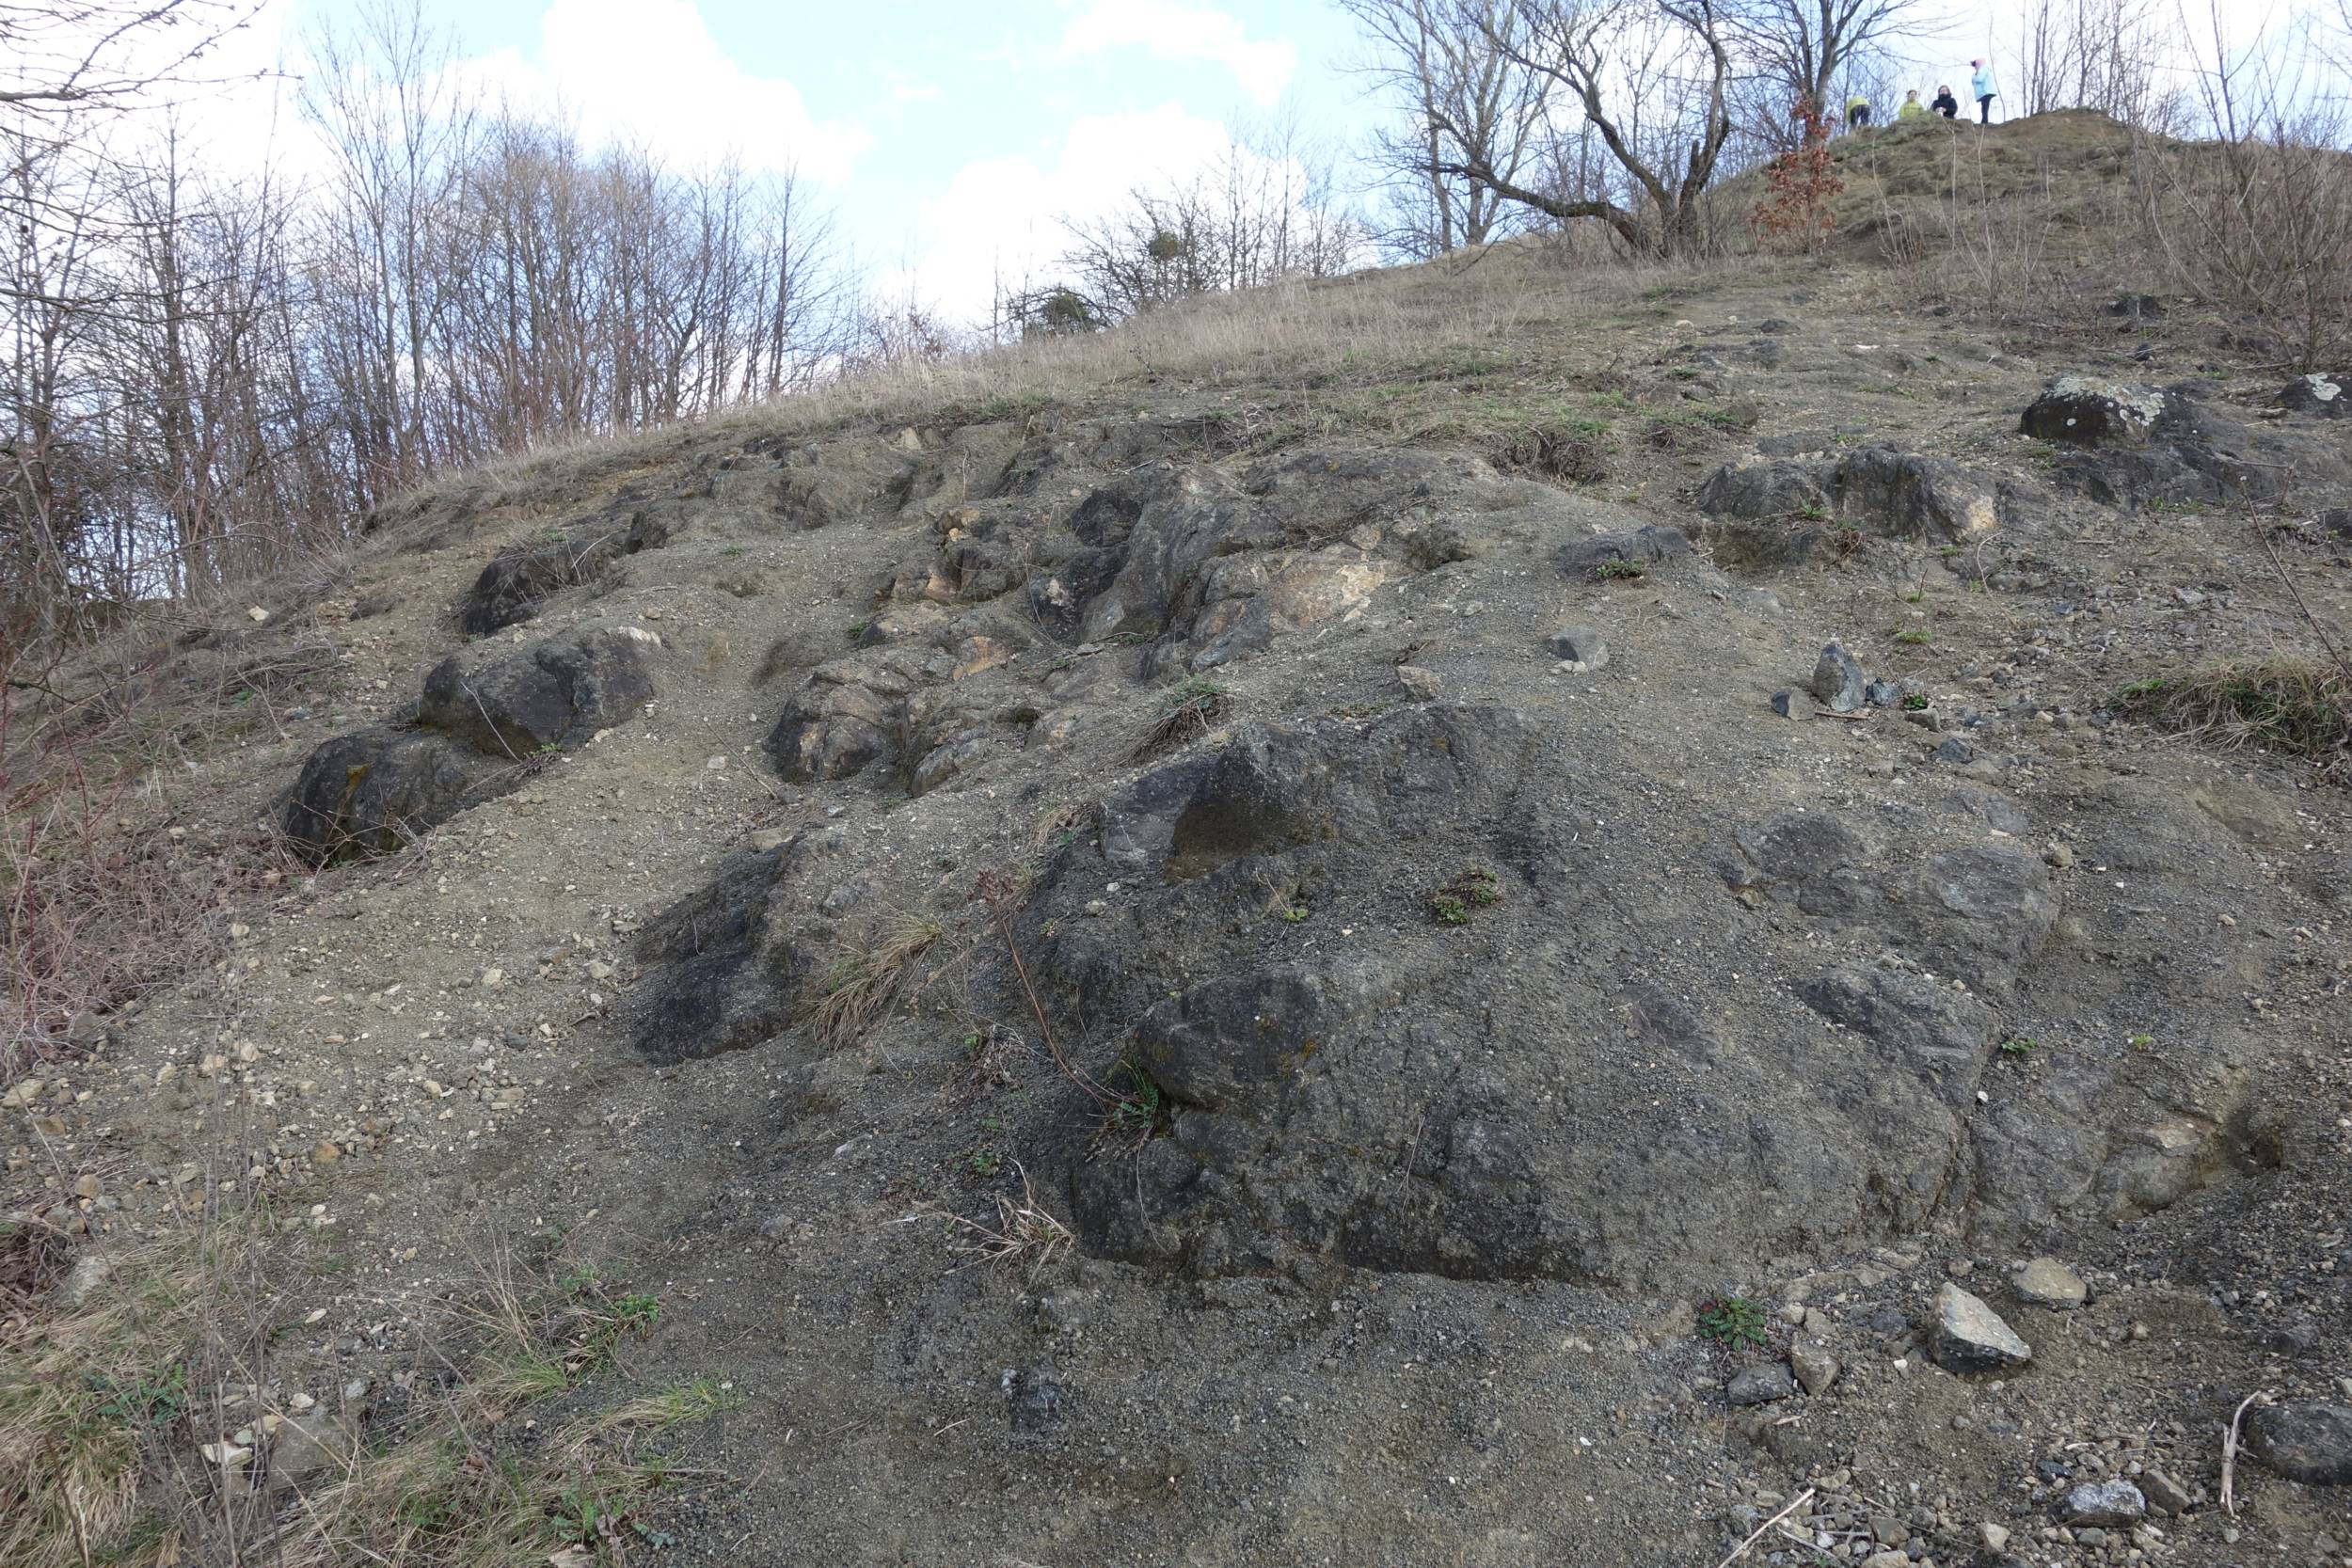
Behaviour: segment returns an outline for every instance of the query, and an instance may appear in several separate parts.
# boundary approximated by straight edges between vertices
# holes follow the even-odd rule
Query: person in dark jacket
[[[1960,105],[1949,85],[1943,85],[1938,87],[1937,95],[1931,102],[1931,108],[1948,119],[1955,119]]]

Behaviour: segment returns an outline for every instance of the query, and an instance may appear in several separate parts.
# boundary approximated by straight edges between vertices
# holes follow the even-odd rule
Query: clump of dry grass
[[[1156,700],[1157,717],[1138,754],[1143,754],[1184,743],[1207,733],[1213,721],[1224,712],[1230,704],[1230,689],[1210,676],[1198,673],[1184,676],[1160,693]]]
[[[2135,681],[2117,693],[2118,709],[2191,736],[2230,748],[2251,745],[2310,759],[2332,774],[2352,771],[2352,681],[2338,665],[2308,657],[2280,657],[2259,661]]]
[[[1013,1162],[1020,1182],[1020,1195],[998,1194],[995,1198],[997,1220],[994,1226],[955,1215],[953,1225],[964,1238],[961,1248],[973,1256],[975,1263],[1023,1262],[1033,1276],[1069,1250],[1075,1241],[1070,1227],[1042,1207],[1026,1168]]]
[[[928,951],[945,935],[945,925],[933,916],[901,911],[876,930],[844,943],[827,974],[822,989],[809,1009],[811,1022],[824,1039],[834,1046],[850,1045],[865,1036],[888,1004],[909,965]]]

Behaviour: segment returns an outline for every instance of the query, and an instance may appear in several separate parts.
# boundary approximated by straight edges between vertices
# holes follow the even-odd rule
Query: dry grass
[[[1156,700],[1157,716],[1137,754],[1143,755],[1185,743],[1207,733],[1213,721],[1230,706],[1230,690],[1208,675],[1193,674],[1182,678],[1161,692]]]
[[[827,1042],[838,1047],[853,1044],[867,1033],[888,1004],[908,967],[945,936],[945,926],[933,916],[902,911],[865,935],[843,943],[809,1012],[813,1026]]]
[[[1025,1264],[1033,1276],[1069,1250],[1075,1239],[1067,1226],[1041,1206],[1026,1168],[1014,1162],[1021,1187],[1019,1196],[1002,1193],[995,1196],[998,1222],[993,1226],[955,1215],[952,1224],[965,1238],[961,1248],[972,1255],[976,1263],[1016,1262]]]
[[[659,1304],[647,1296],[611,1293],[586,1274],[549,1279],[494,1251],[467,1297],[437,1305],[428,1324],[425,1359],[398,1418],[369,1432],[268,1402],[269,1304],[283,1299],[265,1253],[266,1215],[249,1214],[116,1252],[101,1284],[71,1302],[56,1291],[69,1239],[16,1221],[0,1236],[0,1548],[8,1568],[79,1568],[241,1560],[315,1568],[371,1562],[411,1568],[540,1568],[550,1561],[617,1563],[654,1535],[644,1515],[656,1497],[693,1478],[643,1448],[647,1437],[735,1407],[732,1386],[707,1377],[574,1414],[559,1424],[517,1419],[572,1395],[659,1321]],[[288,1465],[297,1440],[315,1449],[298,1476]]]
[[[2119,709],[2201,740],[2227,748],[2252,746],[2310,759],[2333,775],[2352,774],[2352,682],[2335,663],[2286,655],[2264,660],[2133,682],[2117,694]]]

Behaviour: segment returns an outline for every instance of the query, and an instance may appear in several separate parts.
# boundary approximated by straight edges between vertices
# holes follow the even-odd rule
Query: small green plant
[[[862,641],[869,629],[871,623],[866,620],[860,620],[850,625],[847,629],[847,641],[854,644]]]
[[[544,756],[555,754],[560,749],[557,743],[553,741],[542,742],[536,749],[537,753]]]
[[[1923,628],[1908,628],[1897,634],[1893,640],[1898,644],[1907,646],[1924,646],[1932,642],[1932,633]]]
[[[2134,1033],[2127,1037],[2127,1043],[2135,1051],[2147,1051],[2153,1046],[2153,1037],[2152,1034],[2144,1033]]]
[[[88,1412],[95,1418],[115,1422],[133,1430],[166,1427],[189,1409],[186,1363],[176,1363],[157,1372],[141,1373],[120,1381],[97,1372],[85,1373],[85,1384],[92,1394],[103,1396]]]
[[[628,1292],[617,1298],[612,1305],[612,1320],[617,1328],[642,1338],[649,1335],[658,1321],[660,1309],[658,1298],[643,1292]]]
[[[2017,1036],[2002,1039],[1998,1048],[2001,1053],[2013,1057],[2024,1058],[2039,1049],[2039,1043],[2034,1037],[2026,1036]]]
[[[1924,693],[1915,693],[1904,696],[1901,706],[1908,711],[1924,711],[1931,705],[1931,700]]]
[[[1817,522],[1827,520],[1829,514],[1825,506],[1818,502],[1806,502],[1798,508],[1797,515],[1804,520]]]
[[[1500,903],[1502,896],[1498,877],[1491,869],[1477,866],[1468,868],[1429,895],[1426,903],[1432,918],[1443,925],[1459,926],[1468,924],[1472,911]]]
[[[1924,603],[1926,596],[1925,589],[1915,589],[1902,595],[1904,602],[1915,605]]]
[[[1767,1338],[1767,1320],[1762,1307],[1749,1298],[1735,1295],[1711,1299],[1700,1305],[1697,1316],[1698,1332],[1727,1349],[1764,1345]]]
[[[1642,578],[1645,575],[1643,567],[1634,562],[1621,559],[1613,559],[1597,562],[1591,567],[1588,575],[1592,581],[1600,582]]]
[[[973,1174],[984,1178],[993,1178],[1002,1168],[1002,1157],[995,1149],[984,1148],[972,1152],[967,1162],[968,1167]]]
[[[1286,923],[1293,924],[1303,923],[1311,917],[1311,911],[1308,906],[1302,904],[1289,907],[1282,911],[1282,918]]]

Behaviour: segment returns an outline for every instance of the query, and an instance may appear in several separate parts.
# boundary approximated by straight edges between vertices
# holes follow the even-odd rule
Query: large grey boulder
[[[469,806],[504,792],[509,769],[467,743],[448,736],[404,726],[376,726],[332,738],[314,749],[305,762],[280,812],[280,827],[289,848],[312,864],[390,854]]]
[[[517,648],[501,640],[478,643],[448,656],[427,675],[419,707],[419,721],[486,752],[518,760],[539,751],[581,742],[596,731],[631,720],[655,693],[647,654],[660,645],[657,637],[637,627],[597,626],[579,628]]]

